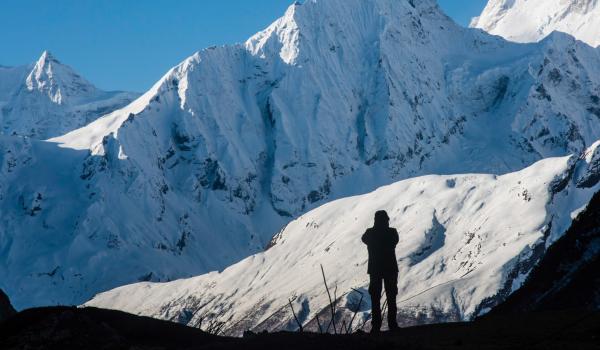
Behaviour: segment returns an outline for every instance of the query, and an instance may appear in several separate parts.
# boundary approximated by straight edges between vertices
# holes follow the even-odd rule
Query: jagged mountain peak
[[[360,61],[365,70],[369,70],[368,60],[386,59],[382,51],[389,50],[398,51],[398,47],[405,46],[412,51],[411,46],[419,40],[430,49],[444,51],[452,40],[441,39],[444,35],[438,35],[434,44],[428,40],[431,32],[443,27],[456,29],[447,33],[454,33],[463,31],[441,12],[435,0],[420,1],[406,0],[310,0],[302,3],[296,2],[289,6],[284,15],[264,30],[249,38],[244,45],[233,45],[207,48],[197,52],[170,70],[145,94],[129,106],[106,117],[94,124],[55,139],[67,147],[96,149],[102,153],[101,141],[105,135],[115,134],[130,114],[138,114],[151,108],[150,103],[170,91],[176,91],[181,109],[197,113],[193,106],[203,102],[196,97],[205,89],[213,89],[216,84],[204,79],[218,70],[227,76],[226,83],[243,82],[253,86],[256,94],[264,94],[268,91],[277,89],[278,82],[290,75],[305,74],[293,68],[316,67],[317,72],[324,66],[337,67],[336,75],[344,75],[347,70],[350,79],[365,79],[348,68]],[[256,71],[251,73],[251,78],[243,75],[245,66],[253,66]],[[110,126],[100,134],[103,126]],[[346,21],[353,17],[355,21]]]
[[[490,0],[480,16],[473,19],[469,26],[482,29],[492,34],[499,35],[511,41],[524,42],[535,42],[545,37],[554,31],[559,31],[567,33],[595,47],[600,45],[600,2],[596,0]]]
[[[122,107],[132,101],[139,94],[119,91],[101,91],[70,67],[60,62],[53,54],[46,50],[40,56],[34,63],[12,68],[0,68],[0,134],[25,136],[38,139],[44,139],[60,135],[83,126],[103,115]]]
[[[56,63],[59,64],[60,62],[54,57],[50,51],[46,50],[44,50],[41,55],[36,64],[39,65],[43,66],[52,62],[52,63]]]
[[[70,103],[75,99],[81,99],[97,93],[97,89],[90,83],[78,74],[70,67],[59,62],[50,52],[46,50],[42,54],[27,77],[26,82],[27,91],[38,91],[46,95],[53,103],[60,104]]]
[[[335,51],[338,46],[343,46],[344,41],[355,40],[365,43],[376,44],[390,28],[398,28],[402,22],[420,21],[432,16],[444,19],[451,22],[440,10],[435,0],[418,1],[412,0],[395,1],[391,0],[310,0],[303,3],[295,2],[289,7],[284,15],[270,26],[252,37],[246,43],[246,47],[251,53],[264,57],[273,57],[272,52],[278,52],[281,60],[287,64],[296,65],[309,61],[324,52]],[[352,21],[346,20],[352,17]]]

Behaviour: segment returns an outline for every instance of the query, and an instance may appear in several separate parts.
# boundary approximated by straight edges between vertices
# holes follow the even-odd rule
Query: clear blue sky
[[[245,41],[250,36],[268,25],[282,14],[293,0],[30,0],[3,0],[0,13],[0,65],[15,66],[35,61],[44,49],[48,49],[61,61],[71,66],[98,87],[109,90],[128,90],[144,92],[170,68],[200,49],[211,46]],[[438,0],[443,9],[460,24],[467,25],[471,17],[478,15],[488,0]]]

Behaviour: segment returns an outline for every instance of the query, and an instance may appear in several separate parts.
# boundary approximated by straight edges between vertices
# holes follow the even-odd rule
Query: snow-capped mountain
[[[29,66],[9,67],[0,67],[0,122],[1,126],[0,133],[7,135],[20,135],[40,139],[57,136],[81,127],[109,112],[121,108],[129,103],[139,95],[134,93],[124,92],[107,92],[99,90],[69,67],[61,63],[46,50],[34,65]]]
[[[398,182],[365,195],[346,198],[323,205],[293,221],[275,237],[270,248],[224,270],[193,278],[164,283],[140,283],[123,287],[99,295],[85,305],[124,310],[131,313],[181,322],[191,326],[223,321],[225,334],[240,335],[246,330],[297,330],[288,301],[293,298],[296,312],[305,329],[318,330],[316,315],[325,326],[330,320],[329,301],[319,266],[324,265],[329,286],[340,297],[337,324],[349,324],[362,292],[365,298],[354,326],[358,328],[366,321],[370,310],[368,294],[367,251],[360,238],[366,228],[372,226],[374,211],[385,208],[391,216],[390,224],[400,232],[400,241],[396,249],[399,266],[399,320],[402,324],[465,320],[484,313],[519,287],[545,248],[568,228],[573,215],[582,209],[600,185],[597,180],[592,188],[578,188],[577,184],[587,174],[600,175],[590,161],[565,157],[544,159],[521,171],[500,176],[475,174],[446,176],[429,175]],[[600,147],[596,147],[593,155],[600,160]]]
[[[501,36],[511,41],[524,42],[535,42],[545,37],[554,31],[558,31],[570,34],[594,47],[600,46],[600,2],[596,0],[490,0],[480,16],[473,19],[470,27],[480,28],[490,33]]]
[[[282,18],[241,45],[212,48],[198,52],[168,72],[155,86],[128,106],[104,116],[82,128],[44,142],[5,136],[0,142],[0,275],[5,276],[0,282],[18,308],[34,305],[84,302],[98,292],[140,280],[165,281],[220,270],[262,249],[287,222],[330,200],[372,191],[381,186],[419,175],[485,172],[497,175],[518,171],[543,158],[579,154],[600,137],[600,52],[560,32],[539,43],[526,45],[507,42],[478,30],[461,28],[441,12],[434,0],[317,0],[293,4]]]

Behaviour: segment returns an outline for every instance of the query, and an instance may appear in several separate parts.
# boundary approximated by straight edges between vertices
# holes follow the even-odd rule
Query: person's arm
[[[399,236],[397,231],[394,227],[393,229],[392,236],[392,242],[391,242],[393,246],[396,246],[398,244],[399,240]]]
[[[371,236],[369,230],[368,230],[362,235],[362,239],[361,237],[363,243],[368,245],[370,244]]]

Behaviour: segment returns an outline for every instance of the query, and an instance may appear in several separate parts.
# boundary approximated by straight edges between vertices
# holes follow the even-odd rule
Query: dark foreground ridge
[[[211,342],[227,340],[206,333],[197,329],[166,321],[132,315],[119,311],[91,308],[61,307],[45,307],[25,310],[17,314],[0,324],[0,349],[69,349],[73,348],[82,349],[120,349],[134,347],[138,349],[185,349],[202,346]]]
[[[213,336],[199,330],[177,324],[115,311],[91,308],[51,307],[26,310],[15,315],[0,325],[0,349],[144,349],[316,349],[531,349],[597,349],[600,345],[600,313],[580,310],[556,311],[525,314],[498,315],[468,323],[444,324],[407,328],[391,333],[385,333],[375,336],[363,333],[348,335],[324,335],[304,333],[276,333],[251,335],[245,338],[230,338]]]

